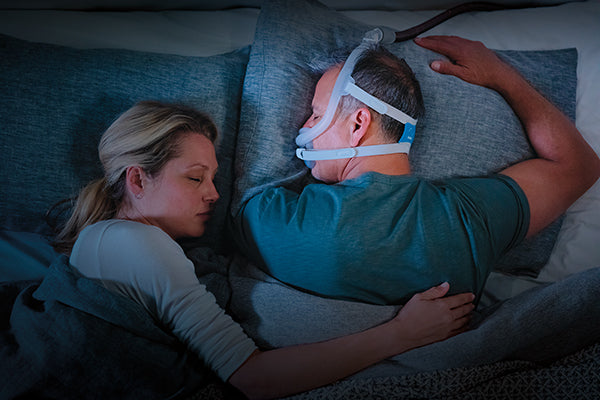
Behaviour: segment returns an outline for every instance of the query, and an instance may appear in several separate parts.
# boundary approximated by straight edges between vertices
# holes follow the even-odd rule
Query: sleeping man
[[[504,97],[519,118],[538,157],[515,164],[491,176],[453,179],[431,182],[411,175],[408,153],[418,119],[424,111],[419,85],[407,64],[383,48],[366,40],[343,61],[327,69],[317,83],[312,103],[312,113],[297,137],[297,155],[309,165],[313,176],[324,183],[309,184],[299,193],[281,187],[268,189],[248,200],[235,217],[236,239],[241,248],[270,275],[295,287],[325,296],[381,304],[401,304],[413,294],[448,281],[451,293],[470,292],[480,294],[492,267],[504,253],[529,236],[534,235],[558,217],[600,177],[600,160],[568,118],[534,89],[520,74],[480,43],[454,37],[430,37],[415,40],[419,45],[447,56],[452,61],[434,61],[430,67],[439,73],[453,75],[467,82],[495,90]]]

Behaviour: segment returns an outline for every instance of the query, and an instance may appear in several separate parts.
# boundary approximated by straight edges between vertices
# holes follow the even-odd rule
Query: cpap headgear
[[[382,28],[376,28],[366,33],[360,45],[353,50],[345,62],[335,82],[325,113],[316,125],[312,127],[305,127],[300,129],[295,141],[299,147],[296,151],[297,157],[305,161],[308,167],[312,168],[316,160],[329,160],[398,153],[408,153],[414,138],[417,121],[405,113],[373,96],[357,86],[351,74],[360,55],[374,43],[392,43],[395,38],[395,32]],[[404,124],[404,131],[398,143],[353,147],[349,148],[326,150],[318,150],[312,149],[312,141],[322,134],[330,125],[340,100],[343,95],[350,95],[362,102],[382,115],[387,115]]]

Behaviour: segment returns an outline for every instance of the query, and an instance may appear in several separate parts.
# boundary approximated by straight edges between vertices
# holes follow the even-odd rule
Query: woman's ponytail
[[[79,234],[87,226],[103,220],[115,218],[117,210],[117,203],[114,198],[110,195],[106,183],[106,178],[101,178],[91,182],[80,191],[77,197],[70,217],[62,228],[58,233],[53,243],[54,248],[58,251],[69,254]]]

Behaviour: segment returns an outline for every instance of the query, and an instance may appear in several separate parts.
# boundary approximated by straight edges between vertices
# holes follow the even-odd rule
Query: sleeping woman
[[[127,297],[140,304],[151,316],[195,353],[224,380],[251,398],[278,397],[311,389],[340,379],[384,359],[420,346],[445,339],[466,329],[473,306],[471,293],[444,297],[449,288],[447,282],[416,295],[390,321],[365,331],[327,341],[265,351],[261,351],[236,323],[217,305],[215,297],[197,280],[193,264],[175,240],[182,238],[202,236],[219,195],[213,183],[218,166],[214,144],[218,130],[207,115],[185,106],[155,102],[140,102],[120,116],[104,133],[99,144],[99,155],[105,174],[103,178],[92,182],[81,191],[72,214],[57,238],[56,247],[70,256],[70,264],[84,276],[101,282],[107,289]]]

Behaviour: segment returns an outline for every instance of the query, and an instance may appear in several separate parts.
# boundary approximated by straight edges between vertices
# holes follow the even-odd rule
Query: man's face
[[[336,80],[342,67],[336,66],[326,71],[319,80],[316,87],[312,103],[312,114],[302,127],[312,127],[318,123],[325,113]],[[338,118],[333,121],[327,129],[312,142],[313,148],[317,150],[326,149],[326,150],[350,147],[350,132],[346,129],[349,121],[345,118]],[[348,158],[339,160],[328,160],[316,161],[315,165],[312,169],[312,175],[319,180],[329,183],[339,182],[344,168],[348,162]]]

